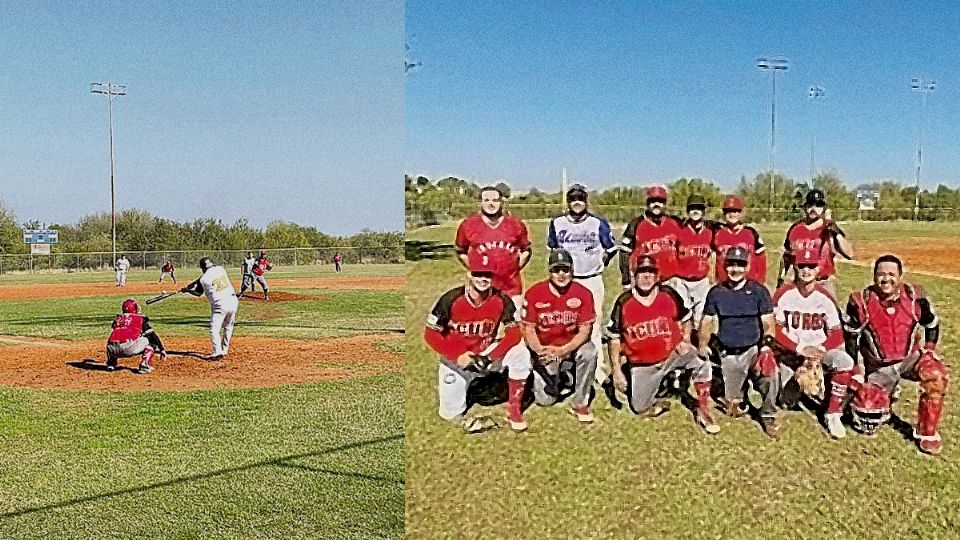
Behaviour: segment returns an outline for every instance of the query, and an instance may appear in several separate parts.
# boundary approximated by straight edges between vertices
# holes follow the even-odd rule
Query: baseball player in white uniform
[[[573,184],[567,192],[568,212],[551,220],[549,224],[547,244],[550,249],[564,249],[572,256],[574,265],[573,272],[574,280],[586,286],[592,293],[597,318],[591,333],[591,341],[598,352],[605,349],[601,346],[602,322],[604,317],[603,304],[605,291],[602,273],[606,266],[619,249],[609,224],[604,218],[594,215],[587,211],[587,190],[582,184]],[[602,383],[610,376],[601,351],[596,374],[597,383]]]
[[[124,287],[126,283],[127,272],[131,264],[124,254],[122,254],[115,263],[116,279],[116,287]]]
[[[211,307],[210,326],[210,336],[213,351],[207,360],[220,360],[227,355],[239,304],[239,300],[229,277],[223,267],[215,264],[207,257],[202,257],[198,263],[203,273],[198,279],[185,287],[181,291],[197,296],[205,295]]]

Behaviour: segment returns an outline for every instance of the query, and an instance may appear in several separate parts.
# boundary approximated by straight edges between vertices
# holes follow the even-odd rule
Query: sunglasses
[[[826,204],[822,202],[817,202],[813,203],[810,203],[805,206],[811,207],[824,208],[825,208]]]
[[[471,272],[471,276],[477,278],[491,278],[493,277],[493,273],[491,272]]]
[[[667,201],[666,199],[658,198],[651,198],[647,200],[647,204],[658,203],[663,204],[665,205]]]
[[[816,264],[809,263],[806,263],[802,264],[798,264],[795,266],[799,269],[803,270],[807,270],[816,269],[818,265]]]
[[[744,268],[748,265],[744,262],[740,261],[727,261],[726,266],[729,267],[739,267]]]
[[[552,273],[571,273],[572,271],[573,270],[569,267],[563,266],[559,266],[548,269]]]
[[[572,194],[567,197],[567,201],[569,202],[580,201],[585,201],[587,200],[587,196],[582,194]]]

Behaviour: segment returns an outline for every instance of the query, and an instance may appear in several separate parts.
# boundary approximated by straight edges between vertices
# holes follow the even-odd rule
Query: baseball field
[[[594,402],[595,424],[583,427],[566,411],[567,405],[527,410],[528,432],[517,434],[505,428],[471,436],[437,417],[437,359],[421,339],[426,315],[441,293],[464,282],[465,271],[451,256],[407,263],[406,330],[406,532],[412,538],[550,537],[554,538],[957,538],[960,524],[960,410],[953,406],[958,387],[949,388],[943,424],[944,452],[936,457],[919,454],[908,435],[916,414],[916,385],[906,382],[902,399],[893,406],[896,418],[871,440],[849,430],[847,439],[831,440],[812,412],[783,412],[784,436],[779,442],[768,439],[753,420],[718,417],[722,432],[708,437],[693,423],[692,412],[677,404],[661,418],[641,419],[624,410],[615,411],[602,396]],[[957,370],[960,345],[957,334],[960,317],[960,223],[853,223],[842,225],[858,250],[856,264],[841,264],[838,290],[844,296],[869,282],[872,258],[891,251],[906,260],[906,280],[922,283],[942,321],[942,351],[948,364]],[[524,271],[525,287],[546,277],[546,221],[529,222],[535,255]],[[407,240],[452,244],[456,223],[407,232]],[[768,283],[773,283],[786,223],[759,228],[772,253]],[[614,266],[605,272],[607,307],[619,291],[619,272]],[[485,411],[502,420],[501,407]],[[619,236],[624,224],[613,224]]]
[[[270,301],[264,301],[259,290],[241,301],[229,356],[222,362],[207,362],[209,306],[205,299],[180,294],[148,306],[143,301],[165,290],[173,291],[200,275],[194,268],[178,270],[178,285],[156,283],[159,271],[132,271],[126,289],[115,288],[112,273],[0,275],[0,488],[0,538],[390,538],[403,536],[404,463],[403,458],[403,269],[398,265],[347,266],[341,275],[325,267],[278,268],[269,274]],[[106,372],[104,346],[113,317],[125,297],[137,298],[170,353],[150,375],[136,375],[137,358],[123,359],[117,372]],[[239,271],[228,269],[239,291]]]

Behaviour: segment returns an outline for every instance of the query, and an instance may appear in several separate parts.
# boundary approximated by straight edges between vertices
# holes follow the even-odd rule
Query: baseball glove
[[[487,373],[490,366],[493,362],[487,355],[474,355],[474,361],[463,370],[472,371],[481,374]]]
[[[824,385],[824,376],[822,367],[819,362],[807,362],[796,371],[794,377],[803,393],[809,396],[823,400],[825,390]]]

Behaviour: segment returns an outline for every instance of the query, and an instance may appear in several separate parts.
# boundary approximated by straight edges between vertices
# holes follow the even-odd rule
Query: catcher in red
[[[585,286],[573,280],[573,258],[565,249],[551,251],[548,261],[549,278],[533,285],[525,292],[522,325],[525,342],[532,359],[534,378],[533,390],[536,402],[543,406],[552,405],[561,400],[572,391],[572,405],[570,411],[582,423],[590,423],[594,420],[589,404],[599,353],[591,340],[592,328],[596,319],[592,292]]]
[[[154,369],[153,359],[157,353],[163,359],[167,356],[159,337],[151,327],[147,318],[141,314],[141,308],[135,299],[125,299],[121,305],[121,313],[116,316],[112,324],[112,330],[106,344],[107,364],[107,371],[115,371],[119,358],[140,356],[141,358],[137,372],[141,374],[151,373]]]
[[[823,399],[823,368],[830,374],[830,390],[823,421],[831,437],[839,439],[846,435],[841,419],[843,405],[855,362],[844,348],[844,335],[835,299],[818,281],[819,254],[806,249],[794,255],[794,282],[778,288],[773,298],[776,334],[774,350],[779,364],[781,385],[780,404],[786,408],[793,408],[801,391]]]
[[[943,410],[943,402],[948,380],[948,370],[937,350],[940,332],[939,320],[920,287],[903,282],[903,267],[900,259],[890,254],[878,257],[873,268],[873,284],[851,295],[844,316],[847,351],[855,358],[858,353],[862,359],[865,382],[882,387],[890,397],[903,379],[919,382],[918,410],[914,436],[921,452],[938,455],[942,449],[942,441],[938,430]],[[869,385],[858,386],[856,378],[851,386],[856,393],[854,401],[867,399],[862,394]]]
[[[637,415],[658,416],[669,410],[669,402],[655,399],[656,393],[666,373],[679,369],[691,371],[697,398],[695,420],[709,434],[719,433],[720,428],[713,418],[710,409],[711,367],[708,361],[700,357],[690,340],[691,328],[691,314],[675,290],[659,282],[659,274],[656,258],[647,255],[638,257],[631,289],[622,293],[615,302],[607,330],[611,348],[610,356],[614,363],[613,380],[616,388],[627,394],[631,408]]]
[[[514,431],[523,431],[528,428],[523,416],[522,403],[525,386],[531,370],[529,353],[525,344],[521,343],[521,331],[514,302],[504,293],[491,285],[496,271],[492,260],[481,252],[471,251],[469,258],[468,284],[451,290],[441,296],[428,316],[424,336],[426,343],[440,355],[438,374],[439,416],[446,420],[458,422],[468,433],[477,432],[496,425],[481,417],[467,417],[469,391],[473,383],[494,373],[507,372],[508,397],[507,402],[507,420]]]

